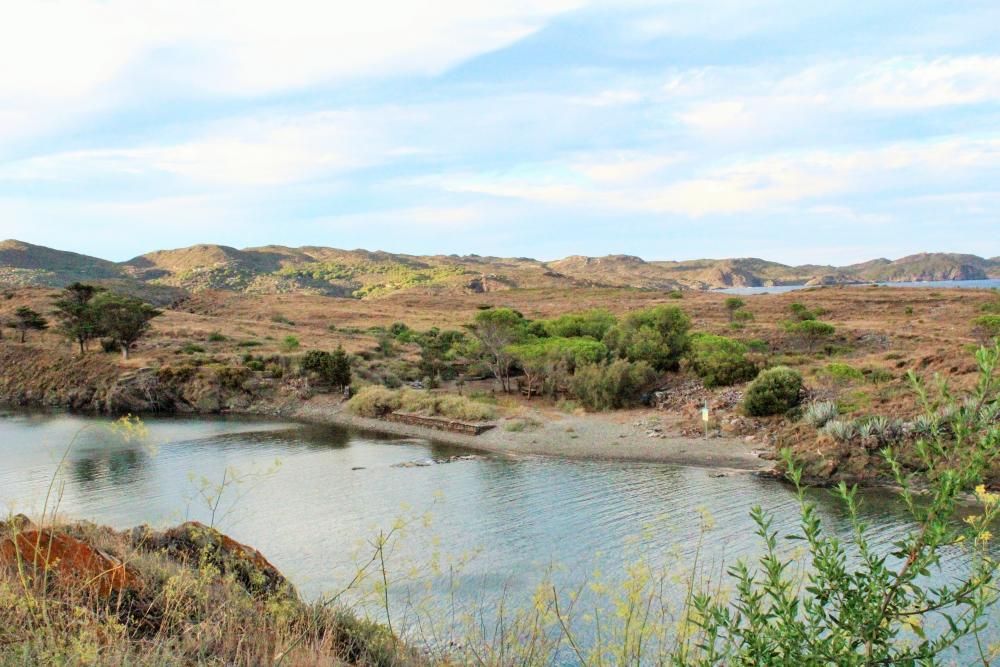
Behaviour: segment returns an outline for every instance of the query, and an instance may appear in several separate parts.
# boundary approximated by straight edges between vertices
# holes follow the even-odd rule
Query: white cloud
[[[51,128],[84,111],[106,109],[142,93],[261,95],[310,86],[348,77],[412,74],[435,74],[475,55],[501,48],[536,31],[553,16],[577,8],[580,0],[437,0],[427,3],[386,0],[289,0],[280,4],[241,0],[175,0],[168,2],[133,0],[28,0],[5,4],[0,30],[0,109],[0,140],[24,137],[25,133]]]
[[[791,129],[830,126],[830,115],[913,112],[945,107],[981,104],[1000,105],[1000,56],[964,56],[935,58],[895,58],[880,60],[843,60],[817,64],[789,73],[778,73],[768,68],[708,68],[676,73],[661,89],[669,100],[686,105],[674,115],[686,126],[713,140],[731,140],[738,135],[751,139],[779,136]]]
[[[371,127],[356,112],[318,112],[318,113],[257,119],[249,118],[208,124],[193,138],[171,144],[147,145],[125,148],[72,151],[40,156],[0,166],[0,178],[11,180],[72,181],[98,176],[137,176],[168,174],[196,183],[255,186],[288,184],[316,177],[360,168],[406,154],[406,149],[391,145],[383,135]]]
[[[772,210],[809,201],[821,202],[859,193],[870,193],[894,187],[922,187],[940,191],[965,183],[969,175],[1000,167],[1000,138],[954,138],[934,142],[892,144],[869,148],[835,151],[820,150],[770,155],[700,168],[687,164],[678,165],[697,171],[692,175],[681,175],[670,156],[632,156],[623,170],[618,159],[572,163],[566,169],[554,164],[516,169],[506,173],[448,175],[436,181],[444,190],[534,201],[546,204],[593,209],[678,214],[693,217]],[[628,164],[651,168],[627,168]]]

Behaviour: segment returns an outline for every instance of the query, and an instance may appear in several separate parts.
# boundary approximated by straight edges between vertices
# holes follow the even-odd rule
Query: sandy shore
[[[287,416],[308,421],[334,424],[396,435],[425,438],[472,449],[514,456],[549,456],[574,459],[655,462],[746,471],[766,471],[774,465],[758,455],[761,446],[738,438],[714,437],[708,439],[684,437],[663,430],[663,437],[649,437],[650,425],[647,420],[623,419],[619,413],[614,419],[611,415],[527,414],[497,420],[497,427],[478,436],[471,436],[376,419],[364,418],[350,414],[339,400],[327,395],[320,395],[297,405]],[[510,430],[524,424],[523,430]]]

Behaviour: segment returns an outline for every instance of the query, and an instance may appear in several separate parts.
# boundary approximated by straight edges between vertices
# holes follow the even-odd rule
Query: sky
[[[213,243],[244,247],[274,244],[376,249],[415,254],[476,254],[554,259],[569,255],[633,254],[649,259],[756,256],[783,262],[840,264],[933,250],[1000,256],[1000,4],[995,0],[952,3],[918,0],[800,2],[796,0],[422,0],[284,0],[280,3],[239,0],[22,0],[6,5],[0,28],[0,236],[121,261],[154,249]]]

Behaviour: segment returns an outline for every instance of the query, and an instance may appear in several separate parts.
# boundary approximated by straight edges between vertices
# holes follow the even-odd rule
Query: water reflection
[[[48,485],[69,443],[75,437],[62,478],[61,513],[119,527],[209,518],[192,479],[219,480],[232,469],[242,481],[222,503],[228,509],[221,527],[236,538],[260,549],[309,596],[336,589],[351,577],[356,557],[368,550],[367,540],[402,517],[416,517],[415,528],[392,554],[400,564],[425,564],[436,551],[446,556],[478,554],[455,573],[463,597],[497,596],[502,590],[529,592],[548,568],[559,565],[557,578],[572,585],[598,569],[615,573],[640,555],[659,568],[694,560],[715,571],[739,557],[756,555],[760,546],[748,511],[758,504],[774,516],[774,526],[784,536],[798,527],[799,511],[794,492],[785,485],[741,474],[719,477],[706,470],[651,464],[488,458],[422,467],[399,467],[409,462],[452,457],[464,450],[420,440],[382,436],[331,427],[244,419],[148,419],[149,438],[141,443],[114,437],[99,421],[58,414],[6,414],[0,421],[0,504],[31,513],[40,511]],[[890,495],[871,491],[863,495],[862,516],[871,525],[874,548],[885,548],[908,529],[905,511]],[[848,538],[850,517],[829,491],[810,491],[826,527]],[[420,568],[413,584],[444,592],[449,581]],[[941,577],[957,575],[962,563],[958,550],[943,555]],[[699,545],[708,514],[714,526]]]

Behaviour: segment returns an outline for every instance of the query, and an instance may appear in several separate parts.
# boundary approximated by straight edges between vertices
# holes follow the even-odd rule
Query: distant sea
[[[860,284],[847,286],[860,288],[877,286],[888,287],[905,287],[949,289],[953,288],[976,289],[1000,289],[1000,279],[988,279],[984,280],[936,281],[886,282]],[[736,287],[713,290],[724,293],[742,295],[775,294],[807,289],[807,285],[784,285],[782,286],[758,287]]]

